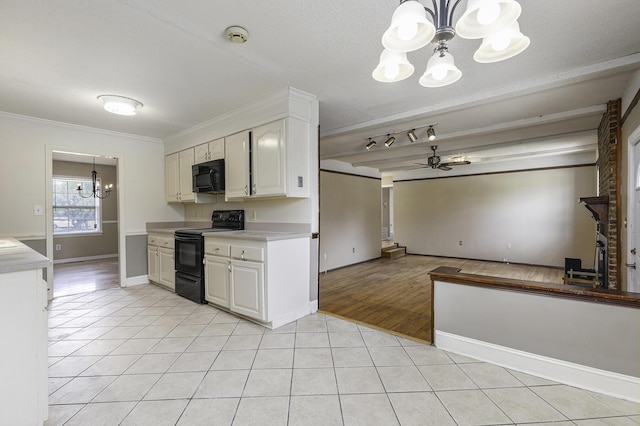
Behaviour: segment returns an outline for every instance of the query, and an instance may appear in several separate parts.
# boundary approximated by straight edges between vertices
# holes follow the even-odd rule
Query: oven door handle
[[[196,242],[194,243],[199,243],[200,239],[200,237],[187,237],[175,236],[175,242],[182,242],[191,243]]]

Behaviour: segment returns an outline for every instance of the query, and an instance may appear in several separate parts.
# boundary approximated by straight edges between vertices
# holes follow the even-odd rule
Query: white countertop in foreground
[[[203,233],[203,237],[213,237],[229,239],[251,240],[262,241],[271,241],[302,238],[310,238],[310,234],[302,233],[276,232],[260,231],[242,230],[240,231],[207,232]]]
[[[0,238],[0,273],[5,273],[22,271],[45,268],[50,265],[50,260],[14,238]]]

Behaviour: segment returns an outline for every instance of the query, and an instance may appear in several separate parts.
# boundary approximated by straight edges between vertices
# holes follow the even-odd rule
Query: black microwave
[[[225,175],[224,158],[203,163],[192,165],[192,180],[193,192],[198,193],[217,193],[224,192],[225,186]]]

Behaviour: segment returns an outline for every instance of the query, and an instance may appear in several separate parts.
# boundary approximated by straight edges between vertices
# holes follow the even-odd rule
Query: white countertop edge
[[[4,273],[17,272],[45,268],[51,265],[51,261],[47,258],[14,238],[2,238],[2,240],[9,240],[15,244],[16,247],[0,248],[0,273]]]
[[[241,230],[239,231],[207,232],[203,233],[203,237],[212,237],[230,239],[265,241],[272,241],[303,238],[310,238],[312,235],[305,233],[271,232],[267,231],[261,231]]]

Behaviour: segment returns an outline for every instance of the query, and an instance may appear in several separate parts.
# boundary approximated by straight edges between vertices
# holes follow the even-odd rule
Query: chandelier
[[[372,73],[374,79],[381,82],[397,82],[407,78],[413,74],[415,68],[407,59],[407,53],[421,48],[432,42],[435,46],[434,53],[428,62],[426,70],[418,82],[425,87],[440,87],[454,83],[462,76],[462,72],[455,66],[453,55],[448,51],[448,43],[456,35],[466,39],[484,39],[473,57],[477,62],[484,63],[498,62],[512,57],[522,52],[529,46],[530,40],[520,32],[517,20],[521,12],[521,5],[516,0],[468,0],[467,9],[458,20],[454,29],[453,18],[457,7],[463,0],[433,0],[433,10],[425,7],[417,0],[401,0],[393,15],[391,24],[382,37],[383,51],[378,65]]]
[[[77,187],[78,195],[84,198],[88,198],[92,197],[95,198],[104,199],[108,197],[111,193],[113,185],[112,184],[106,185],[104,191],[104,195],[100,195],[101,191],[97,176],[98,174],[95,168],[95,156],[93,162],[93,168],[91,173],[92,181],[92,192],[85,196],[82,192],[82,184],[78,182]]]

